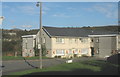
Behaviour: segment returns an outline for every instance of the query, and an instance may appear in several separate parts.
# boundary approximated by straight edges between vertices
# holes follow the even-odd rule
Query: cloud
[[[30,25],[23,25],[20,27],[25,28],[32,28],[32,26]]]
[[[26,6],[18,6],[17,8],[19,9],[24,13],[32,15],[37,14],[41,13],[40,12],[39,10],[41,10],[39,8],[28,5],[24,5]],[[42,14],[46,14],[48,12],[45,12],[50,10],[51,9],[45,6],[42,8]]]
[[[12,12],[14,13],[18,13],[18,12],[26,14],[31,15],[39,14],[40,13],[39,9],[40,10],[38,7],[29,5],[25,5],[21,6],[17,5],[16,7],[11,7],[7,5],[2,6],[6,9],[8,9]],[[42,14],[46,14],[48,10],[49,12],[50,8],[49,8],[45,6],[45,7],[42,8]]]
[[[70,8],[66,8],[69,10],[76,10],[76,8],[68,7]]]
[[[55,14],[52,16],[57,17],[64,17],[66,18],[71,17],[65,14]]]
[[[17,28],[17,26],[12,26],[12,28]]]
[[[111,18],[115,18],[115,20],[118,16],[118,9],[116,8],[118,8],[116,4],[109,3],[106,3],[102,4],[96,4],[90,8],[83,8],[86,10],[90,12],[94,12],[92,11],[97,12],[104,14],[106,17]]]
[[[32,6],[24,5],[26,6],[18,6],[17,9],[19,9],[21,12],[32,15],[34,14],[38,14],[40,12],[37,10]]]

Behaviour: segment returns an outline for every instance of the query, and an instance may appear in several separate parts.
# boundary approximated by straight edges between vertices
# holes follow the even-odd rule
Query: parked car
[[[116,65],[120,64],[120,53],[116,54],[115,54],[109,57],[107,57],[107,62],[114,64],[118,64]]]

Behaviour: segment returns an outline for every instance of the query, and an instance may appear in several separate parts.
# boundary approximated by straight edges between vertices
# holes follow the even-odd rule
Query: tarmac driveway
[[[25,60],[27,61],[23,60],[15,60],[17,61],[13,60],[14,61],[10,60],[12,61],[3,61],[3,65],[4,67],[2,69],[2,74],[5,75],[9,75],[9,73],[21,71],[31,69],[38,67],[39,67],[39,60]],[[43,62],[43,68],[45,68],[60,64],[67,62],[65,61],[69,59],[64,59],[56,58],[54,59],[43,59],[42,64]],[[80,58],[74,58],[72,59],[74,63],[75,62],[89,60],[104,60],[104,59],[93,57],[88,58],[90,57],[82,57]]]

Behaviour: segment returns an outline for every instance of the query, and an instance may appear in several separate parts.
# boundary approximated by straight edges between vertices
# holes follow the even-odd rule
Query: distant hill
[[[14,28],[10,30],[18,31],[21,31],[23,29],[16,28]]]
[[[112,25],[108,26],[100,26],[88,27],[83,27],[81,28],[93,29],[98,29],[107,30],[113,32],[120,32],[120,26],[116,25]]]

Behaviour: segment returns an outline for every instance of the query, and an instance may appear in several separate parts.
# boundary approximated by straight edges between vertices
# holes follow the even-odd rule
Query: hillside
[[[13,29],[9,30],[5,29],[2,29],[2,47],[3,55],[7,55],[8,53],[12,53],[14,56],[14,54],[16,51],[20,53],[21,54],[22,49],[21,45],[22,47],[22,40],[21,36],[26,35],[28,35],[37,34],[38,30],[39,29],[29,30],[31,31],[17,29]]]

